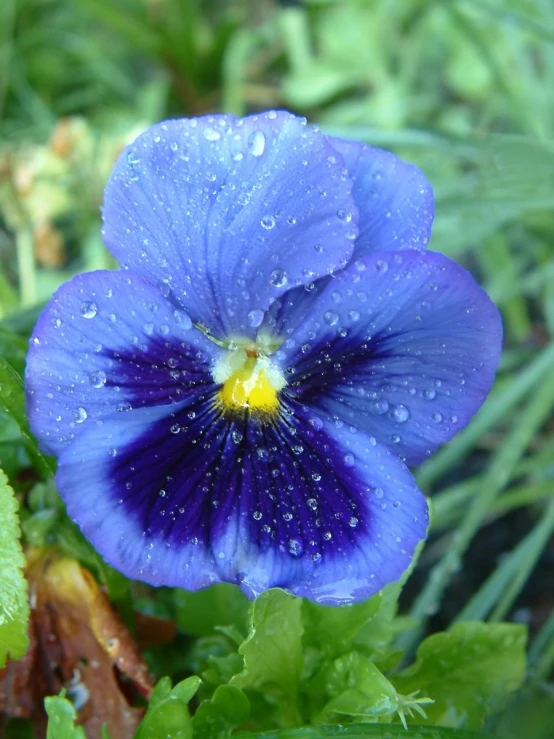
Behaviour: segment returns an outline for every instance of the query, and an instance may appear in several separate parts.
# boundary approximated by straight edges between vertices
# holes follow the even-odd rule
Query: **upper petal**
[[[135,409],[122,417],[106,418],[101,426],[92,426],[61,454],[57,482],[69,512],[104,558],[127,576],[152,583],[195,589],[220,581],[237,582],[250,598],[271,587],[281,587],[316,601],[334,604],[364,599],[401,575],[410,563],[416,544],[426,534],[428,506],[407,469],[390,451],[359,433],[312,417],[294,402],[276,423],[263,424],[252,418],[224,419],[211,398],[197,399],[183,407]]]
[[[357,212],[351,196],[352,183],[345,173],[341,158],[317,129],[305,127],[305,121],[287,113],[273,111],[241,119],[226,115],[166,121],[150,128],[120,155],[106,188],[103,211],[105,243],[122,265],[167,284],[194,321],[204,324],[219,338],[254,337],[270,303],[290,287],[303,284],[346,265],[353,251]]]
[[[287,373],[288,387],[283,391],[300,402],[359,427],[393,449],[410,464],[416,464],[459,431],[483,402],[493,382],[501,351],[502,329],[499,313],[494,305],[468,272],[448,258],[433,252],[405,251],[367,256],[337,275],[320,295],[309,316],[291,337],[286,340],[275,356]]]
[[[77,276],[60,288],[41,315],[31,338],[26,371],[27,405],[31,427],[46,452],[57,454],[88,426],[117,411],[125,411],[146,405],[164,405],[182,401],[186,392],[212,384],[211,367],[221,350],[194,328],[188,315],[171,303],[155,286],[134,273],[100,271]]]
[[[330,143],[342,156],[350,176],[354,182],[353,196],[359,211],[359,236],[356,242],[353,259],[375,252],[406,249],[424,250],[429,240],[434,213],[434,199],[432,187],[420,170],[414,165],[405,162],[390,152],[371,147],[360,142],[329,138]]]

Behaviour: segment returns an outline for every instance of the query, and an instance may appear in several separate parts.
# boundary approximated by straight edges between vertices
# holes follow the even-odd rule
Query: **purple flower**
[[[322,603],[336,604],[363,599],[402,575],[427,529],[427,504],[406,466],[419,463],[466,424],[491,387],[500,352],[501,326],[496,308],[469,274],[445,256],[425,250],[433,216],[433,191],[418,169],[381,150],[328,137],[287,112],[269,112],[240,120],[226,115],[163,122],[150,128],[120,155],[105,191],[103,240],[123,269],[82,274],[60,288],[40,318],[33,335],[27,367],[28,406],[32,427],[44,450],[59,457],[57,484],[69,514],[108,562],[127,575],[153,584],[197,589],[222,580],[237,583],[250,598],[275,585]]]

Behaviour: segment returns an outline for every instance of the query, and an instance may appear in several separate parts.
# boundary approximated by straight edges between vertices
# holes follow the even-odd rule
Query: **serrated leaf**
[[[51,475],[56,464],[52,459],[42,454],[38,449],[36,441],[29,431],[25,409],[25,395],[22,381],[20,376],[4,357],[0,355],[0,405],[17,423],[26,442],[28,451],[33,458],[37,469],[46,480]]]
[[[359,720],[376,720],[380,717],[392,717],[396,714],[399,704],[397,692],[393,686],[370,660],[357,652],[352,652],[334,661],[330,668],[324,672],[323,678],[316,679],[314,687],[320,692],[332,696],[315,719],[314,723],[339,720],[341,715],[354,717]]]
[[[308,727],[297,729],[255,733],[241,733],[234,735],[236,739],[363,739],[367,738],[376,739],[488,739],[494,739],[490,734],[442,727],[412,726],[407,729],[400,725],[388,725],[362,724],[340,725],[335,724],[328,726]]]
[[[20,543],[20,529],[18,515],[18,505],[13,492],[4,473],[0,470],[0,535],[0,667],[4,667],[9,656],[13,659],[18,659],[24,655],[28,645],[27,631],[29,616],[29,608],[27,596],[27,586],[22,570],[25,566],[25,560]]]
[[[279,707],[279,713],[284,723],[293,724],[299,722],[298,711],[298,686],[303,663],[302,644],[302,601],[279,589],[272,589],[262,594],[252,603],[250,613],[250,628],[248,637],[238,649],[244,660],[244,670],[232,679],[232,684],[242,689],[261,690],[272,703]]]
[[[250,711],[249,701],[240,689],[231,685],[224,685],[217,688],[211,699],[203,701],[198,708],[193,718],[194,739],[226,739],[231,736],[232,731],[248,718]]]
[[[162,736],[166,739],[192,739],[192,723],[188,707],[188,703],[197,691],[201,681],[198,677],[190,677],[171,688],[171,681],[168,677],[160,679],[154,690],[146,713],[135,734],[134,739],[158,739]]]
[[[480,622],[465,622],[454,625],[450,631],[433,635],[424,640],[418,649],[416,662],[391,680],[398,692],[406,695],[419,691],[418,695],[432,698],[436,702],[425,707],[429,723],[450,726],[462,726],[470,728],[480,728],[488,715],[500,709],[511,692],[517,689],[523,682],[526,670],[525,646],[527,633],[523,626],[514,624],[488,624]]]
[[[47,727],[46,739],[86,739],[85,733],[82,727],[75,727],[76,713],[75,708],[69,700],[62,695],[58,696],[48,697],[45,700],[45,708],[49,719]]]

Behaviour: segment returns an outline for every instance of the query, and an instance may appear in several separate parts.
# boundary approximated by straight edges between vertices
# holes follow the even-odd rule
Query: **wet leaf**
[[[27,597],[27,586],[22,570],[26,564],[19,540],[20,532],[17,501],[4,473],[0,469],[0,640],[0,668],[5,666],[7,658],[18,659],[23,656],[28,646],[27,629],[29,617],[29,609]]]
[[[249,636],[238,649],[244,660],[244,670],[232,679],[231,684],[243,689],[262,690],[270,703],[279,706],[282,721],[289,723],[298,723],[298,688],[303,659],[301,638],[303,631],[301,610],[303,601],[278,589],[271,589],[260,596],[251,604]]]
[[[418,649],[416,662],[391,680],[398,691],[405,695],[418,691],[419,695],[431,697],[436,702],[425,707],[429,723],[450,726],[463,726],[469,728],[480,728],[487,716],[501,708],[511,693],[521,685],[525,677],[526,665],[525,651],[526,631],[523,626],[512,624],[488,624],[480,622],[465,622],[454,625],[450,631],[433,635],[424,640]]]

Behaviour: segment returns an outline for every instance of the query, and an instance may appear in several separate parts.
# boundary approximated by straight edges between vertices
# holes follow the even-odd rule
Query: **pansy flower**
[[[122,269],[81,274],[59,289],[39,319],[31,341],[26,377],[31,425],[44,450],[58,457],[57,485],[69,513],[105,560],[129,577],[160,585],[199,589],[221,581],[237,583],[250,598],[274,585],[322,603],[336,604],[362,600],[403,574],[427,529],[427,504],[406,465],[417,465],[467,423],[491,387],[500,352],[501,326],[496,308],[468,272],[443,255],[426,250],[433,216],[433,191],[419,170],[388,153],[359,143],[330,138],[290,113],[272,111],[240,119],[227,115],[167,121],[151,127],[120,155],[105,190],[103,239]]]

